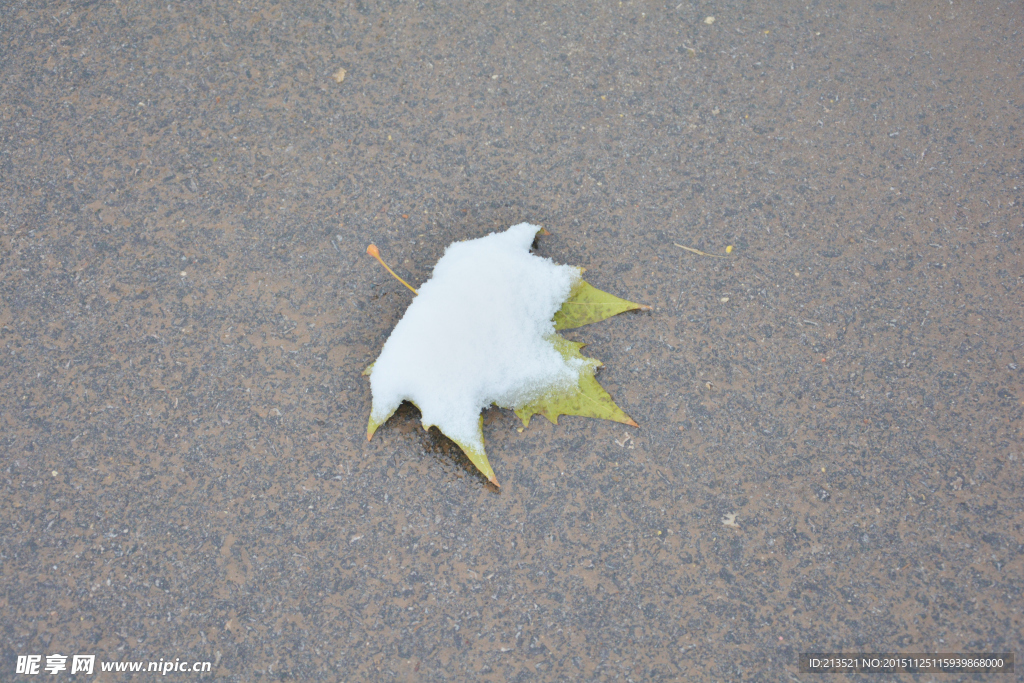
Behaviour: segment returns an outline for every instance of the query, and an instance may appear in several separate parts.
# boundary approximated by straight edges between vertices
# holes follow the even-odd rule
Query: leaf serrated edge
[[[561,397],[558,391],[549,392],[543,396],[514,410],[526,429],[533,415],[540,414],[556,425],[560,415],[573,415],[614,421],[636,427],[640,426],[618,406],[595,378],[597,368],[603,365],[599,360],[582,355],[580,351],[586,344],[572,341],[558,335],[552,335],[552,344],[565,360],[582,359],[586,361],[586,367],[582,367],[576,388],[562,391]],[[552,405],[572,398],[582,398],[585,407],[578,411],[563,412],[564,405],[560,408],[556,407],[552,410]]]

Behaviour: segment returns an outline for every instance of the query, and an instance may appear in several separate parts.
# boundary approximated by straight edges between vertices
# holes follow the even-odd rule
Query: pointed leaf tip
[[[580,280],[554,317],[555,329],[559,330],[570,329],[601,321],[625,311],[638,309],[651,310],[650,306],[639,304],[625,300],[595,288],[584,280]]]
[[[450,438],[463,452],[471,462],[488,481],[498,486],[495,474],[487,459],[484,447],[484,441],[482,428],[483,424],[483,415],[480,415],[478,420],[477,429],[477,437],[473,442],[457,439],[446,433],[441,428],[441,432]]]
[[[374,419],[372,409],[371,410],[371,414],[367,426],[367,440],[369,441],[380,426],[392,416],[397,408],[397,405],[382,419],[378,421]]]

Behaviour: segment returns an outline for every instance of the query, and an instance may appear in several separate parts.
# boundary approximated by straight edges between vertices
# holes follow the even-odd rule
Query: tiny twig
[[[373,257],[395,278],[415,294],[418,294],[418,291],[410,285],[403,279],[396,274],[382,259],[378,249],[374,244],[369,244],[366,250],[367,254]]]
[[[718,255],[706,253],[699,250],[678,244],[674,242],[674,245],[680,248],[693,253],[703,256],[713,257],[720,258],[727,258],[723,255]]]

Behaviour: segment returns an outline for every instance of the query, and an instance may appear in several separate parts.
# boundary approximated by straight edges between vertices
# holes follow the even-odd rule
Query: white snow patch
[[[452,439],[483,450],[478,423],[481,410],[492,403],[508,408],[518,408],[552,390],[575,387],[585,361],[565,361],[548,340],[555,333],[552,319],[581,277],[581,269],[556,263],[528,251],[540,227],[523,222],[501,233],[450,245],[390,335],[372,369],[370,380],[373,399],[372,418],[382,422],[406,399],[420,407],[424,427],[437,426]]]

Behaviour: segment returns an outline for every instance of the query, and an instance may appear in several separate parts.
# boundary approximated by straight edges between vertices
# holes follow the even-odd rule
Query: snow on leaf
[[[390,418],[404,400],[420,409],[424,428],[435,426],[453,441],[492,483],[499,484],[485,454],[481,410],[491,404],[514,410],[526,426],[533,414],[541,414],[556,422],[559,415],[578,415],[613,420],[636,426],[595,380],[594,373],[601,363],[578,352],[584,344],[564,339],[554,331],[602,320],[623,311],[644,307],[599,291],[580,279],[581,268],[561,265],[530,253],[530,246],[541,228],[523,222],[504,232],[450,245],[392,332],[376,361],[362,373],[370,377],[373,402],[367,428],[368,439]]]

